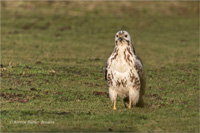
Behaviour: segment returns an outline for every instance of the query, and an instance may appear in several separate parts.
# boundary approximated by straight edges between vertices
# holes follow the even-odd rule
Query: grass
[[[199,132],[199,62],[199,31],[198,2],[86,2],[2,2],[1,13],[1,127],[1,132],[28,131],[174,131],[186,131]],[[144,98],[145,102],[145,108],[140,108],[126,109],[123,105],[122,99],[118,98],[117,107],[116,111],[112,110],[112,105],[107,95],[108,89],[104,77],[103,68],[108,58],[114,47],[114,36],[116,32],[123,29],[128,31],[131,34],[136,52],[142,60],[145,68],[147,83],[146,94]],[[40,123],[44,121],[47,123]]]

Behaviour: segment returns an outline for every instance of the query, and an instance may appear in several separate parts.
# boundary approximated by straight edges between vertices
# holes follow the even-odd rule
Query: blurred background
[[[18,57],[18,61],[31,60],[35,59],[42,60],[49,60],[49,57],[55,61],[61,58],[79,59],[82,58],[96,58],[107,59],[114,46],[114,37],[116,32],[120,30],[126,30],[130,33],[137,52],[143,55],[144,61],[147,57],[152,61],[154,57],[151,58],[152,52],[154,52],[154,56],[158,56],[165,48],[166,53],[173,55],[168,58],[171,61],[175,51],[170,48],[175,47],[179,47],[183,45],[191,46],[187,42],[187,38],[190,39],[198,38],[198,34],[193,32],[198,31],[198,24],[199,2],[128,2],[124,1],[110,2],[97,2],[89,1],[91,2],[78,1],[74,2],[70,1],[62,2],[55,2],[51,1],[47,2],[26,2],[22,1],[14,2],[9,2],[3,1],[1,5],[2,9],[2,46],[2,55],[10,55],[9,61],[13,60]],[[2,61],[8,62],[6,57],[2,56]],[[161,62],[164,58],[168,57],[161,57]],[[195,49],[199,46],[197,43]]]

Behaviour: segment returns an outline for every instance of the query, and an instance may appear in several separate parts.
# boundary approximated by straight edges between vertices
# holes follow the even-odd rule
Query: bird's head
[[[131,44],[131,39],[130,34],[126,31],[118,31],[115,36],[115,41],[117,45],[117,43],[124,44]]]

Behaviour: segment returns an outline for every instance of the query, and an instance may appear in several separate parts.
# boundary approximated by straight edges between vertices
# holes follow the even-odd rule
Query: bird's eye
[[[118,37],[118,35],[115,36]]]
[[[124,36],[127,37],[127,35]]]

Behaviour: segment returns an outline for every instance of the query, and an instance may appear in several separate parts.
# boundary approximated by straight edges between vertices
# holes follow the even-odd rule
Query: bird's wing
[[[136,58],[135,66],[140,78],[141,86],[141,90],[140,90],[142,95],[146,94],[145,93],[146,82],[145,77],[145,73],[143,67],[143,65],[141,60],[137,55]]]
[[[107,62],[104,68],[103,69],[103,70],[105,74],[105,80],[107,80],[107,70],[108,62]]]

